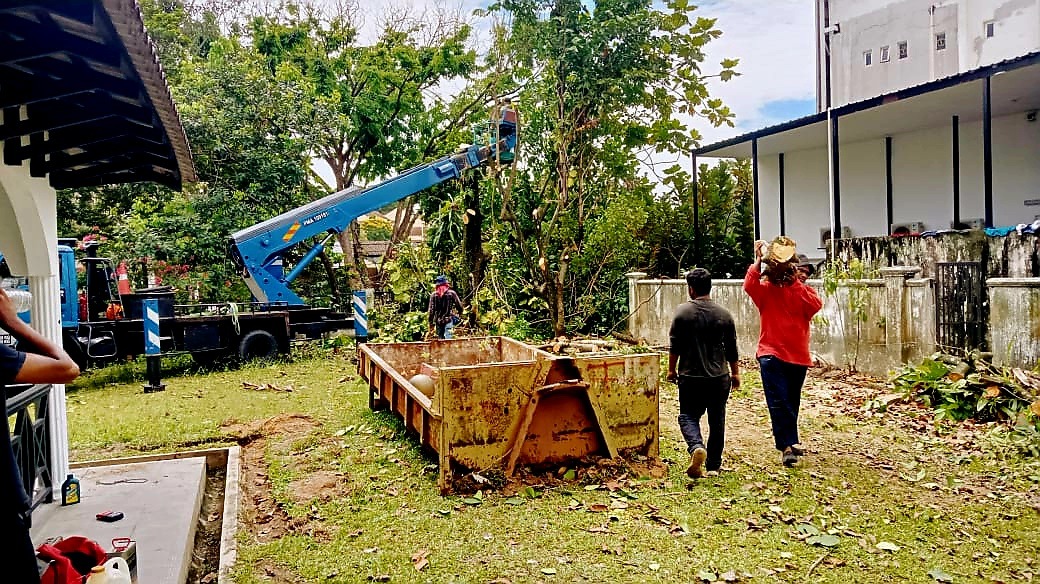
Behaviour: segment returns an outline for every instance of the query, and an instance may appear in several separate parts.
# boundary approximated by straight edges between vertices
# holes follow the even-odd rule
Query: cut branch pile
[[[937,419],[961,420],[971,418],[981,421],[1007,420],[1016,423],[1037,423],[1040,418],[1040,375],[1023,369],[998,366],[992,363],[992,353],[974,351],[963,356],[936,354],[915,366],[908,366],[897,373],[893,380],[895,388],[903,391],[911,398],[935,409]]]
[[[613,340],[608,340],[589,338],[570,338],[561,336],[550,342],[538,346],[538,348],[555,354],[568,354],[610,352],[616,351],[618,347],[618,342]]]

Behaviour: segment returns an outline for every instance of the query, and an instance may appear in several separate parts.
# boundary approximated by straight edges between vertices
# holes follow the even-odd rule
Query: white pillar
[[[61,311],[60,302],[60,284],[58,274],[48,276],[29,276],[29,286],[33,293],[31,311],[33,328],[60,347],[62,343]],[[65,386],[57,383],[53,388],[49,404],[48,421],[52,447],[51,458],[53,473],[53,489],[57,495],[69,467],[69,441],[67,425],[67,416]]]
[[[33,328],[61,346],[60,290],[57,260],[56,194],[46,178],[30,177],[27,165],[0,167],[0,245],[13,274],[27,276],[33,296],[31,311]],[[63,384],[53,388],[47,415],[51,440],[51,460],[53,472],[53,488],[56,494],[68,470],[68,438],[65,393]]]

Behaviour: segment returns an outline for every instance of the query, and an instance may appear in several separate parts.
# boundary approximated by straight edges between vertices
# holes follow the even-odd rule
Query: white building
[[[818,0],[820,50],[830,45],[830,58],[821,58],[821,112],[696,149],[693,158],[752,158],[755,173],[756,233],[765,239],[784,233],[799,242],[799,248],[813,257],[824,258],[823,240],[833,233],[844,238],[888,235],[898,228],[912,232],[949,229],[953,226],[993,227],[1030,223],[1040,217],[1040,49],[1040,0],[981,1],[977,0],[945,1]],[[827,70],[831,72],[832,107],[826,108]],[[907,56],[901,60],[898,49],[905,41]],[[871,65],[864,61],[867,50],[871,55]],[[888,46],[887,61],[881,51]]]
[[[1040,0],[816,0],[817,40],[817,104],[820,111],[954,75],[1040,50]]]

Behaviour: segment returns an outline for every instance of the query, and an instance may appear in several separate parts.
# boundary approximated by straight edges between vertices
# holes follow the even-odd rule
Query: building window
[[[940,32],[935,34],[935,47],[936,51],[941,51],[946,49],[946,32]]]
[[[908,45],[907,41],[901,41],[897,43],[898,51],[898,59],[906,59],[908,56]]]
[[[995,21],[991,21],[984,22],[985,31],[985,35],[987,38],[991,38],[995,36]]]
[[[888,45],[883,45],[885,46],[880,47],[880,62],[884,63],[890,61],[890,51]]]
[[[867,66],[871,66],[872,64],[872,52],[871,50],[867,50],[863,52],[864,65]]]

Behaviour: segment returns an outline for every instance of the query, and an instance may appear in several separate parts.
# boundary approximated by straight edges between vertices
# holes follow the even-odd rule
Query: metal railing
[[[54,478],[51,453],[52,443],[49,426],[48,414],[52,385],[11,385],[6,388],[6,409],[9,422],[14,418],[10,426],[12,447],[22,480],[31,500],[32,510],[42,503],[49,503],[53,501],[52,487]]]

